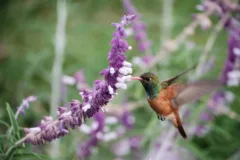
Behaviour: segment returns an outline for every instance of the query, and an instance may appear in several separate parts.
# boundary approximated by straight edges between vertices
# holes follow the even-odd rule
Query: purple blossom
[[[212,24],[211,20],[210,19],[206,14],[202,13],[198,14],[193,15],[193,18],[198,20],[199,23],[202,29],[202,30],[206,30],[210,28]]]
[[[240,26],[233,17],[230,17],[225,25],[226,30],[229,32],[228,47],[228,52],[226,60],[220,77],[221,82],[225,85],[230,86],[238,86],[240,81],[240,30]],[[217,115],[225,113],[229,109],[225,108],[234,100],[234,95],[230,92],[217,91],[208,102],[207,107],[208,105],[208,112],[204,112],[200,117],[201,123],[196,128],[195,132],[197,136],[204,136],[209,130],[208,126],[203,125],[213,119],[214,114]],[[208,11],[215,12],[221,17],[228,12],[229,12],[233,11],[227,5],[224,1],[205,1],[204,6],[205,4],[205,9]]]
[[[227,85],[228,86],[239,86],[240,82],[240,26],[232,16],[228,23],[229,24],[225,26],[229,33],[228,46],[228,51],[227,58],[224,65],[220,78],[223,84]],[[229,102],[233,101],[234,97],[233,96],[232,97],[230,92],[221,92],[223,91],[215,93],[208,105],[211,110],[216,114],[218,114],[222,113],[223,108],[229,104]],[[222,108],[218,107],[216,106],[222,106]]]
[[[235,86],[239,85],[240,79],[240,28],[239,30],[240,25],[235,26],[233,23],[232,25],[234,25],[232,28],[234,30],[230,30],[228,44],[228,56],[225,62],[224,68],[222,73],[221,80],[224,84],[226,84],[230,86]]]
[[[213,115],[210,113],[208,112],[204,112],[200,114],[200,120],[203,121],[209,121],[213,120]]]
[[[130,144],[132,150],[139,150],[141,145],[142,137],[138,136],[134,136],[129,138]]]
[[[132,136],[134,137],[125,138],[122,140],[116,143],[113,148],[113,152],[114,152],[116,156],[120,157],[125,156],[131,152],[135,154],[136,159],[142,159],[138,156],[140,156],[139,152],[140,150],[141,142],[142,138],[139,136]]]
[[[136,19],[132,22],[132,27],[134,35],[134,39],[136,40],[138,46],[138,50],[146,54],[146,56],[151,57],[152,54],[151,49],[151,42],[148,38],[146,31],[146,24],[144,23],[140,20],[141,18],[140,14],[136,11],[135,7],[132,5],[131,0],[123,0],[123,4],[127,13],[133,14],[136,15]],[[142,58],[143,63],[147,64],[151,61],[148,61],[153,59],[148,59],[150,60],[146,61],[143,59]]]
[[[126,81],[130,80],[132,71],[131,65],[132,64],[126,61],[126,57],[123,53],[132,48],[130,47],[124,38],[126,37],[122,32],[125,26],[131,23],[131,21],[137,16],[133,15],[124,15],[119,23],[115,23],[112,25],[116,27],[116,30],[113,35],[113,38],[110,44],[111,48],[108,56],[109,64],[108,68],[104,69],[100,74],[104,76],[104,80],[96,80],[92,91],[87,91],[85,90],[80,93],[83,99],[83,103],[77,100],[73,100],[70,104],[70,109],[62,107],[59,107],[57,120],[53,120],[53,118],[45,117],[42,121],[39,127],[25,129],[26,133],[26,142],[34,144],[39,144],[43,143],[47,141],[51,141],[64,135],[68,133],[68,127],[74,128],[81,125],[87,118],[91,118],[93,116],[109,102],[114,96],[118,88],[127,89]]]
[[[124,111],[122,115],[120,121],[121,119],[122,124],[128,129],[131,129],[133,127],[135,120],[135,119],[132,114],[128,111]]]
[[[84,71],[82,68],[81,70],[75,73],[73,77],[75,78],[76,84],[78,90],[82,90],[84,88],[89,88],[87,83],[86,82],[85,78]]]
[[[37,98],[34,96],[28,96],[27,98],[23,99],[23,100],[20,106],[18,108],[17,106],[17,111],[15,117],[17,119],[20,112],[22,115],[25,115],[25,109],[29,108],[29,103],[31,102],[35,102]]]
[[[212,121],[214,118],[214,116],[212,112],[209,111],[211,110],[206,110],[208,111],[205,111],[201,113],[199,118],[200,122],[195,126],[192,127],[194,128],[190,128],[191,132],[197,136],[200,137],[202,137],[206,135],[210,129],[208,125],[210,121]]]
[[[196,128],[195,133],[197,136],[202,137],[206,135],[206,132],[207,134],[209,130],[210,130],[208,126],[204,125],[198,125]]]
[[[135,8],[131,2],[131,0],[123,0],[123,4],[127,12],[130,13],[137,15],[136,19],[133,21],[132,25],[132,29],[134,34],[134,38],[136,41],[138,46],[138,50],[141,52],[145,53],[145,56],[133,58],[133,63],[143,68],[147,67],[145,66],[151,63],[153,59],[153,57],[151,49],[151,42],[148,38],[146,31],[146,24],[140,20],[141,18],[140,14],[137,12]]]
[[[83,89],[90,88],[86,82],[85,78],[84,71],[85,70],[81,69],[72,76],[69,76],[65,75],[62,77],[62,81],[63,85],[76,85],[76,86],[79,91]]]
[[[214,66],[215,61],[215,57],[211,56],[200,69],[199,71],[199,75],[203,75],[211,70]]]
[[[81,141],[77,150],[79,150],[77,152],[79,157],[88,157],[91,155],[93,148],[94,148],[98,145],[100,141],[104,142],[108,142],[116,139],[123,136],[126,132],[126,129],[130,129],[133,127],[134,123],[134,118],[132,114],[124,109],[124,111],[121,116],[109,116],[103,115],[103,113],[97,117],[95,115],[95,120],[91,125],[87,125],[85,124],[81,125],[80,130],[86,134],[86,135],[90,135],[90,138],[85,142],[84,143]],[[135,152],[139,152],[140,142],[139,138],[135,137],[132,137],[128,139],[129,147]],[[117,124],[118,128],[111,130],[112,126],[116,126]],[[118,123],[120,121],[122,125],[119,126]],[[95,143],[92,143],[94,139]],[[100,113],[98,112],[97,116]],[[102,127],[97,127],[97,126],[101,126]],[[128,102],[123,102],[126,103]]]
[[[103,112],[98,112],[98,113],[94,115],[95,123],[92,124],[92,126],[93,130],[88,134],[90,134],[90,138],[84,143],[80,142],[77,152],[77,155],[80,157],[87,157],[91,155],[92,149],[92,148],[97,146],[99,142],[99,141],[102,137],[104,126],[104,120],[105,118]]]

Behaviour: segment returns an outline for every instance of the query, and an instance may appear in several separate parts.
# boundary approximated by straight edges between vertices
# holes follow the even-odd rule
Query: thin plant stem
[[[194,34],[196,29],[199,25],[200,24],[198,19],[194,19],[188,26],[186,26],[174,40],[170,40],[168,41],[172,41],[172,46],[173,44],[175,49],[171,50],[170,50],[163,45],[160,50],[154,57],[152,61],[145,69],[150,70],[148,69],[152,69],[155,65],[168,56],[169,56],[169,54],[176,50],[181,44],[185,42],[186,39],[190,36]],[[212,13],[207,11],[206,16],[210,16]]]
[[[218,36],[220,31],[223,29],[224,25],[228,19],[230,15],[229,14],[225,14],[217,24],[211,33],[208,39],[204,49],[203,53],[201,54],[200,61],[197,66],[196,68],[195,75],[196,75],[195,78],[198,78],[199,77],[201,73],[201,68],[205,65],[205,61],[206,62],[210,52],[214,45]]]
[[[55,41],[55,57],[53,66],[52,71],[52,83],[51,102],[51,114],[54,118],[56,115],[56,111],[58,106],[60,102],[60,89],[62,72],[62,68],[64,53],[66,42],[65,27],[66,25],[67,15],[66,0],[58,0],[57,3],[57,20],[56,32]]]
[[[174,20],[173,19],[173,6],[174,0],[162,0],[163,4],[162,7],[163,5],[162,9],[162,13],[161,17],[163,17],[163,19],[160,24],[160,25],[162,28],[160,39],[161,40],[161,44],[167,40],[171,37],[171,33],[173,25]]]
[[[55,56],[54,63],[52,69],[52,80],[51,84],[52,88],[51,97],[51,116],[56,118],[57,114],[57,108],[60,104],[61,81],[62,73],[62,68],[64,55],[66,43],[66,35],[65,31],[67,18],[67,5],[66,0],[58,0],[57,3],[57,22],[56,26],[55,45]],[[51,150],[50,152],[53,158],[54,157],[59,154],[59,143],[60,142],[56,141],[51,144]]]
[[[161,26],[162,30],[161,29],[160,46],[167,40],[171,38],[171,34],[174,20],[173,19],[173,6],[174,0],[162,0],[163,5],[162,10],[162,15],[163,19],[160,26]],[[168,66],[169,64],[169,55],[161,64],[165,66]],[[169,76],[169,72],[168,70],[164,70],[164,74],[167,76]]]

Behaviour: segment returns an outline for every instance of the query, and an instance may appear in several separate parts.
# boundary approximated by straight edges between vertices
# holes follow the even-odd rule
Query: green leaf
[[[183,142],[180,144],[184,147],[185,147],[192,153],[197,157],[200,159],[208,160],[207,159],[206,155],[199,147],[194,144],[190,142],[191,143],[187,142]]]
[[[9,128],[10,127],[8,123],[7,123],[2,120],[0,120],[0,124],[2,124]]]
[[[0,135],[0,139],[3,139],[7,137],[7,135]]]
[[[158,120],[156,116],[155,117],[155,113],[154,116],[150,116],[152,117],[148,124],[147,124],[146,128],[143,133],[144,133],[145,136],[144,137],[141,143],[141,146],[143,146],[151,139],[153,135],[156,130],[153,130],[153,127],[154,129],[156,125],[157,127]]]
[[[211,125],[211,128],[217,132],[218,134],[222,136],[228,140],[231,140],[232,139],[232,135],[227,131],[221,127],[217,125]]]
[[[0,153],[4,153],[4,147],[2,139],[0,142]]]
[[[39,159],[44,159],[45,160],[50,159],[46,156],[41,154],[38,154],[31,152],[27,153],[18,153],[14,154],[14,159],[25,159],[23,160],[28,159],[34,159],[32,158],[36,159],[34,158]]]
[[[10,119],[11,125],[13,129],[13,133],[18,136],[17,137],[19,140],[20,136],[19,133],[19,129],[17,121],[14,116],[14,114],[9,104],[7,102],[6,104],[6,108]]]
[[[11,160],[16,150],[16,146],[11,146],[8,150],[6,154],[6,156],[4,160]]]

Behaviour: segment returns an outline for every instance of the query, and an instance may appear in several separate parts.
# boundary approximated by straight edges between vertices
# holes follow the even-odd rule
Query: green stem
[[[67,4],[66,0],[58,0],[57,3],[57,23],[56,28],[55,47],[55,56],[54,63],[52,69],[52,85],[51,83],[52,88],[51,97],[51,116],[56,117],[57,115],[57,108],[60,104],[61,81],[62,77],[62,71],[63,59],[65,50],[66,42],[66,35],[65,31],[67,18]],[[51,152],[52,157],[58,155],[59,146],[58,141],[56,141],[52,143],[50,154]]]

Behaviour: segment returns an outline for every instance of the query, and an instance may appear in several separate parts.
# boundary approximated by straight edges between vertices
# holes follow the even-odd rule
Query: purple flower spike
[[[233,22],[236,21],[232,18],[231,18],[228,26],[224,26],[229,30],[228,49],[228,54],[220,79],[222,83],[228,86],[239,86],[240,82],[240,24]],[[234,98],[234,97],[230,95],[232,94],[227,92],[222,92],[218,91],[220,92],[215,93],[211,100],[210,101],[208,106],[215,114],[219,114],[222,113],[223,107],[232,102]],[[221,107],[216,107],[219,106]]]
[[[39,144],[43,143],[47,141],[51,141],[62,136],[66,135],[68,132],[68,128],[70,127],[74,129],[76,126],[80,126],[87,119],[85,118],[90,118],[96,114],[101,109],[113,98],[118,88],[127,89],[126,81],[131,79],[132,68],[132,64],[126,61],[126,57],[123,53],[133,48],[125,41],[125,35],[123,34],[124,28],[127,25],[135,18],[135,15],[124,15],[119,23],[114,23],[116,30],[113,35],[114,35],[111,44],[111,48],[109,54],[108,53],[109,66],[100,73],[104,76],[104,80],[99,80],[95,81],[95,85],[92,91],[88,91],[84,90],[80,93],[83,99],[83,103],[77,100],[73,100],[70,104],[70,109],[64,108],[59,108],[58,113],[58,119],[54,120],[49,117],[43,119],[39,127],[25,129],[26,133],[26,142],[34,144]],[[92,146],[97,141],[91,140],[88,144]]]
[[[240,78],[239,68],[240,52],[240,29],[238,28],[230,33],[228,44],[229,47],[228,52],[228,57],[225,63],[225,65],[224,70],[223,70],[221,79],[223,83],[224,83],[231,86],[235,86],[239,84]]]
[[[18,108],[17,106],[17,111],[15,117],[17,119],[20,112],[22,115],[25,115],[25,109],[28,108],[29,108],[29,103],[31,102],[35,102],[37,98],[34,96],[30,96],[24,99],[23,100],[20,106]]]
[[[95,121],[92,124],[92,131],[89,133],[91,136],[89,140],[88,139],[86,143],[82,144],[82,141],[78,148],[77,155],[82,158],[83,157],[89,157],[91,155],[92,149],[98,145],[99,141],[102,137],[103,133],[102,133],[104,128],[105,122],[104,124],[105,117],[103,113],[104,112],[98,112],[98,113],[94,115],[94,117]],[[85,129],[85,132],[89,132],[87,131],[90,130],[90,128],[86,129],[88,130]]]
[[[229,34],[228,43],[228,54],[221,74],[220,79],[222,83],[223,84],[229,86],[239,86],[240,82],[240,27],[239,23],[235,23],[236,20],[232,17],[230,17],[224,27],[228,30]],[[206,113],[205,113],[201,115],[201,121],[206,122],[213,118],[213,114],[217,115],[225,113],[227,110],[226,106],[227,107],[234,99],[234,95],[230,92],[217,91],[212,97],[209,101],[207,105],[208,105],[208,111],[210,111],[207,116]],[[225,1],[219,2],[210,2],[209,0],[208,6],[208,10],[217,11],[217,13],[221,16],[223,16],[223,12],[224,13],[231,10],[230,9],[224,2]],[[196,133],[199,137],[200,136],[204,135],[210,129],[200,124],[196,129]]]
[[[140,52],[146,53],[146,55],[152,55],[151,50],[151,43],[148,39],[146,32],[146,25],[142,22],[140,20],[140,16],[138,12],[137,12],[135,8],[132,4],[130,0],[123,0],[123,4],[125,8],[128,13],[136,15],[136,19],[133,21],[132,26],[134,35],[134,39],[136,40],[138,44],[138,48]]]

